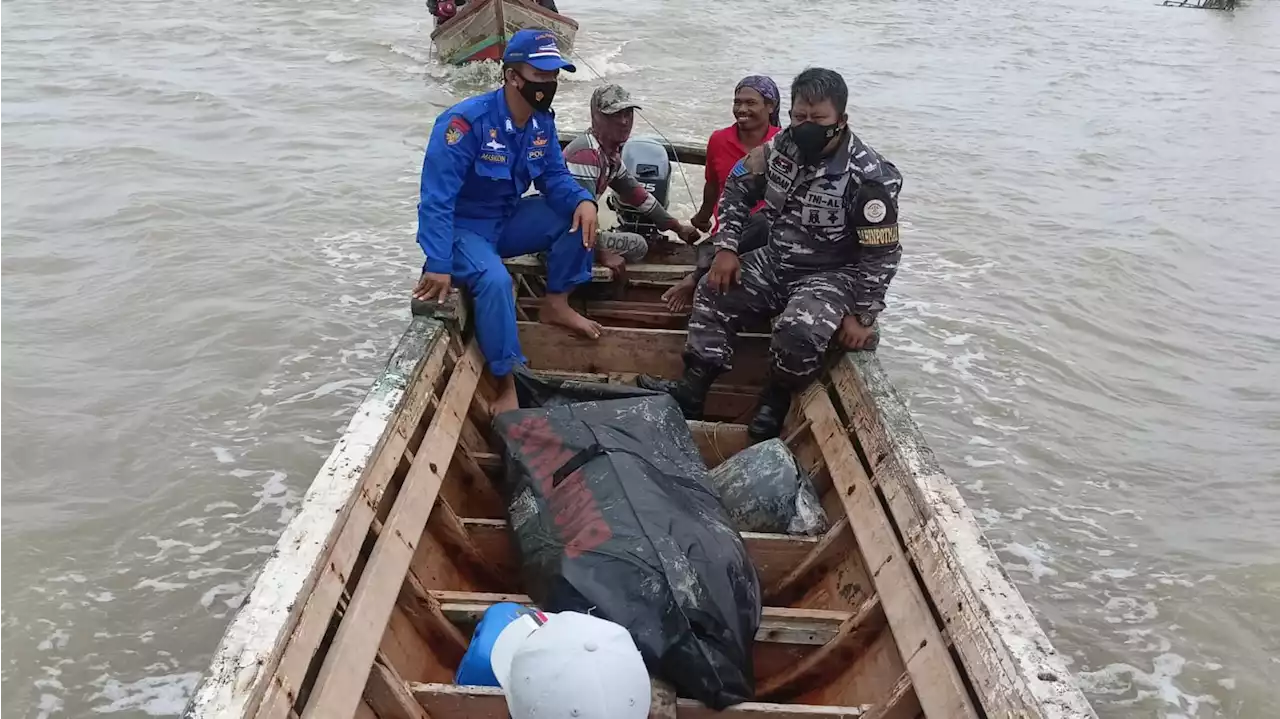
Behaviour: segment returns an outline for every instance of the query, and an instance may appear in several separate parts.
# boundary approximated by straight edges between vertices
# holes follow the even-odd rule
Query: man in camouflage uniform
[[[776,316],[771,342],[769,376],[748,431],[754,441],[778,436],[794,392],[803,388],[821,372],[825,353],[833,337],[849,349],[872,349],[876,344],[875,323],[902,252],[898,243],[897,200],[903,178],[895,166],[861,141],[847,126],[847,88],[839,73],[813,67],[797,76],[792,84],[791,126],[747,155],[730,174],[721,203],[715,260],[697,289],[688,328],[684,378],[675,382],[642,376],[640,386],[671,392],[690,418],[698,418],[713,380],[731,367],[734,340],[743,325]],[[770,225],[767,245],[738,258],[737,250],[752,207],[763,198]]]

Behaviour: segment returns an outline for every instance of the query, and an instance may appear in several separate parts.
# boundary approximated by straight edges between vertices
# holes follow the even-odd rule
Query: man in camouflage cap
[[[748,430],[755,441],[778,436],[793,395],[821,373],[825,354],[833,338],[848,349],[873,349],[876,343],[875,323],[899,260],[897,200],[903,178],[895,166],[862,142],[847,126],[847,85],[838,73],[813,67],[796,76],[791,89],[791,126],[752,151],[731,170],[720,205],[720,231],[713,240],[717,251],[710,270],[697,287],[684,356],[685,376],[677,382],[641,376],[639,385],[672,393],[690,418],[699,418],[712,381],[731,367],[734,339],[743,325],[776,316],[771,339],[769,377]],[[751,210],[762,199],[770,226],[767,245],[738,258],[737,250]]]
[[[636,208],[660,229],[673,231],[686,242],[693,243],[698,237],[697,231],[675,219],[649,192],[622,162],[621,152],[631,133],[634,121],[634,111],[640,107],[622,86],[611,84],[595,89],[591,99],[591,125],[589,130],[573,140],[564,150],[568,168],[580,184],[597,199],[610,187],[623,204]],[[619,275],[625,268],[625,262],[638,262],[648,252],[648,244],[644,237],[633,232],[603,231],[598,233],[597,248],[598,260]]]

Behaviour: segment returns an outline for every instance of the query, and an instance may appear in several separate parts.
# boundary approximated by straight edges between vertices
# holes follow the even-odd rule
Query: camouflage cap
[[[629,93],[618,84],[611,84],[596,89],[593,93],[591,100],[591,106],[605,114],[613,114],[626,109],[640,109],[639,104],[633,101]]]

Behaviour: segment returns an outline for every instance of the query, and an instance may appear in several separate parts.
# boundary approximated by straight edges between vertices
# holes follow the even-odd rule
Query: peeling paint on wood
[[[872,465],[874,482],[886,496],[889,510],[933,600],[987,715],[995,717],[1033,717],[1047,719],[1090,718],[1096,715],[1001,564],[953,482],[946,475],[874,353],[848,353],[831,372],[831,382]]]
[[[191,719],[238,718],[251,714],[262,699],[280,654],[323,567],[323,559],[358,495],[357,489],[368,463],[377,455],[405,399],[406,390],[435,343],[446,339],[442,324],[434,319],[415,318],[395,349],[383,373],[377,379],[305,495],[300,509],[283,531],[271,555],[254,582],[253,588],[226,630],[209,669],[183,713]]]

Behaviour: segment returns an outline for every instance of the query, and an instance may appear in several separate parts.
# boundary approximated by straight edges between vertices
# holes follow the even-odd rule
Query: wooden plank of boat
[[[518,30],[532,28],[549,30],[555,34],[558,47],[566,57],[572,53],[578,25],[573,19],[550,11],[529,0],[474,0],[462,6],[457,15],[433,30],[431,38],[439,58],[446,63],[459,64],[488,60],[500,60],[508,38]]]
[[[628,278],[631,283],[642,282],[649,282],[667,284],[674,284],[692,271],[692,267],[686,264],[633,263],[628,265]],[[513,274],[541,276],[545,275],[545,265],[535,255],[525,255],[507,259],[503,262]],[[609,269],[595,264],[592,269],[592,282],[613,282],[613,277]]]
[[[444,717],[448,719],[508,719],[506,703],[500,688],[419,683],[410,685],[410,689],[432,718]],[[687,699],[677,699],[677,712],[680,719],[731,719],[737,717],[744,719],[766,718],[771,719],[861,719],[868,715],[868,710],[861,707],[779,704],[748,702],[731,707],[721,712],[710,709],[698,702]]]
[[[423,414],[431,388],[443,369],[447,332],[442,323],[426,318],[413,319],[380,377],[376,380],[306,493],[301,507],[286,527],[244,601],[225,632],[202,683],[189,701],[186,715],[202,717],[254,717],[269,688],[280,706],[287,706],[286,695],[295,695],[305,670],[326,628],[358,553],[375,510],[410,433]]]
[[[859,619],[852,612],[811,609],[797,609],[786,607],[765,607],[757,638],[761,642],[823,646],[837,636],[844,623],[851,622],[859,626],[875,626],[879,625],[872,610]],[[455,624],[470,630],[479,622],[484,612],[495,603],[506,602],[521,604],[531,604],[530,598],[522,594],[467,592],[432,590],[427,593],[439,603],[443,615]]]
[[[954,483],[946,475],[874,353],[848,353],[830,372],[832,391],[853,425],[847,429],[857,438],[909,554],[989,715],[1013,715],[1031,706],[1039,710],[1036,716],[1059,718],[1093,716],[1093,710],[1072,679],[1063,658],[1056,652],[1007,574]]]
[[[230,627],[207,675],[187,708],[186,717],[393,719],[505,717],[505,701],[497,690],[441,683],[451,680],[471,627],[485,607],[517,589],[502,507],[488,479],[502,464],[483,428],[492,386],[480,374],[474,345],[464,352],[461,326],[417,317],[326,465]],[[775,718],[852,717],[899,719],[988,716],[1058,719],[1093,717],[1093,713],[1005,573],[949,479],[941,471],[873,354],[846,355],[800,398],[784,428],[784,437],[817,489],[834,525],[820,538],[744,534],[768,605],[754,651],[760,701],[744,703],[724,713]],[[629,381],[638,371],[673,376],[680,372],[683,331],[637,327],[645,318],[621,313],[608,320],[601,340],[581,340],[539,323],[520,323],[526,353],[537,371],[579,379]],[[764,379],[768,335],[745,335],[730,385],[717,385],[720,398],[730,386],[747,400]],[[692,433],[708,466],[746,446],[741,424],[690,423]],[[686,700],[674,701],[657,686],[656,716],[711,717],[711,710]]]

